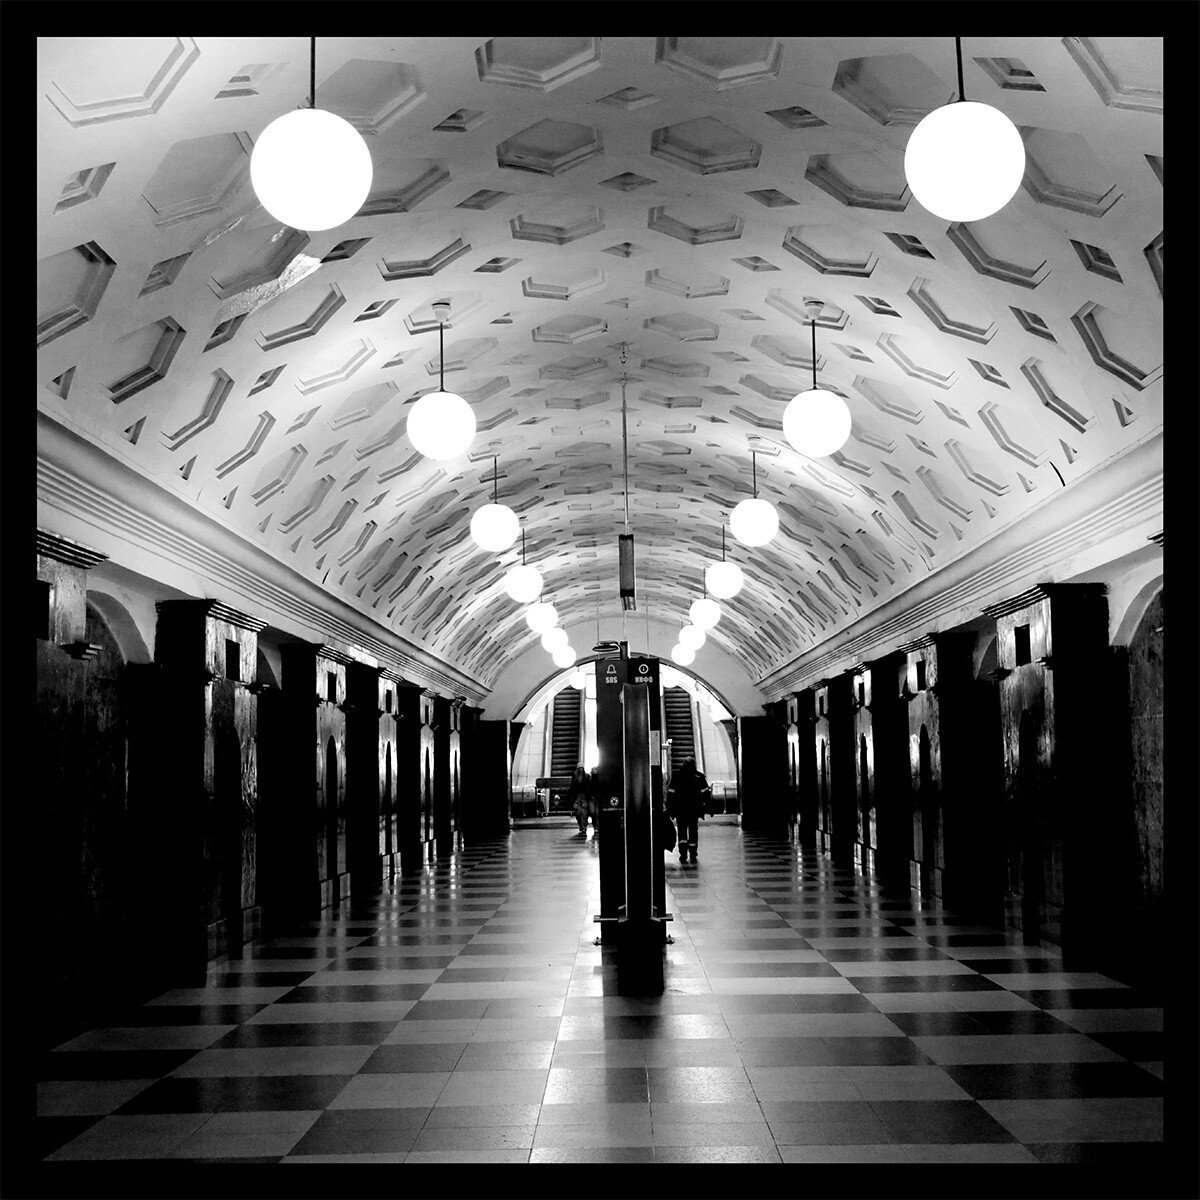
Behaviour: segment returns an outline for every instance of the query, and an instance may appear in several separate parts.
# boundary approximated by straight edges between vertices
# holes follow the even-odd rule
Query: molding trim
[[[898,597],[826,640],[820,647],[756,681],[765,694],[772,696],[798,691],[831,674],[846,659],[871,661],[924,635],[944,631],[978,617],[988,608],[1041,584],[1060,581],[1140,548],[1163,524],[1163,436],[1161,431],[1124,455],[1074,482],[1067,490],[1054,493],[1047,503],[997,533],[992,539],[930,575]]]
[[[449,695],[466,695],[474,704],[482,701],[491,690],[474,678],[451,667],[254,546],[181,497],[170,492],[83,437],[39,411],[37,419],[37,499],[39,528],[48,531],[59,525],[69,536],[86,527],[88,540],[106,548],[101,554],[116,564],[204,599],[213,599],[311,642],[359,646],[403,677]]]

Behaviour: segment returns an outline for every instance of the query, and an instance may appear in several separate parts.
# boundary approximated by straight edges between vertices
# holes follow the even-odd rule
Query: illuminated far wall
[[[514,793],[534,788],[536,779],[550,775],[551,740],[549,734],[550,702],[556,695],[572,686],[571,679],[583,673],[582,733],[583,763],[589,771],[598,764],[599,757],[596,736],[596,683],[595,666],[593,662],[566,671],[549,681],[530,702],[528,714],[514,754],[513,771]],[[681,687],[690,694],[698,739],[697,750],[698,765],[711,782],[736,785],[736,763],[732,745],[726,731],[718,722],[732,715],[702,683],[664,663],[661,668],[664,687]]]

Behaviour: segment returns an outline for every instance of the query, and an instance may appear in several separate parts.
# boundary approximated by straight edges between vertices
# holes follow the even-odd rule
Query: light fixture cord
[[[522,557],[521,561],[523,566],[526,565],[526,536],[524,527],[522,527],[521,535],[522,541],[521,553]]]
[[[723,523],[721,532],[722,536],[722,562],[726,561],[726,550],[725,527]]]
[[[816,324],[816,320],[814,317],[811,323],[812,339],[812,362],[813,384],[813,390],[817,390],[817,367],[816,336],[815,332]]]
[[[625,531],[628,535],[630,526],[629,507],[628,452],[626,386],[627,378],[623,370],[621,379],[622,397],[622,429],[623,451],[624,491],[624,507]],[[626,361],[626,345],[622,342],[621,361],[623,369]]]
[[[310,71],[310,108],[315,109],[315,90],[316,68],[316,39],[314,36],[311,40]]]
[[[956,47],[959,101],[965,101],[963,75],[963,66],[961,48],[961,37],[955,37]]]
[[[757,498],[756,465],[756,452],[752,450],[752,483],[753,497]]]
[[[494,494],[493,503],[498,505],[498,457],[494,457],[494,475],[493,479],[494,485]]]
[[[444,324],[439,321],[439,377],[440,379],[439,390],[444,392]]]

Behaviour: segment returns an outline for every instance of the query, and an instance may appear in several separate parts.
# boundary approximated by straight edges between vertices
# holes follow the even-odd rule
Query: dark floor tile
[[[426,1001],[418,1000],[404,1017],[404,1021],[475,1019],[481,1018],[490,1002],[486,1000],[448,1000]]]
[[[970,1014],[990,1034],[1019,1035],[1073,1035],[1079,1032],[1050,1013],[1040,1010],[979,1010]]]
[[[972,1144],[1016,1141],[1015,1137],[975,1101],[871,1101],[869,1105],[899,1143],[931,1143]]]
[[[1005,946],[1010,944],[1009,936],[1001,932],[990,934],[967,933],[963,934],[949,934],[930,929],[920,934],[923,939],[933,945],[954,947],[963,946],[979,947]]]
[[[1170,1162],[1168,1147],[1162,1142],[1139,1143],[1133,1142],[1109,1143],[1087,1142],[1083,1143],[1030,1143],[1027,1148],[1043,1163],[1089,1165],[1126,1169],[1134,1168],[1147,1172],[1158,1172]]]
[[[243,952],[244,960],[249,961],[261,959],[323,960],[345,953],[346,947],[326,946],[285,946],[258,945],[246,947]]]
[[[915,1012],[887,1012],[888,1019],[910,1037],[925,1036],[963,1036],[988,1034],[1002,1031],[990,1028],[978,1019],[981,1014],[949,1011]]]
[[[393,1020],[382,1022],[356,1022],[266,1023],[245,1025],[231,1032],[211,1045],[212,1049],[245,1048],[260,1048],[294,1046],[380,1045],[395,1028],[398,1022]]]
[[[747,1038],[736,1043],[737,1053],[745,1066],[833,1066],[838,1065],[826,1043],[829,1039],[814,1037],[784,1037],[780,1038]],[[907,1039],[893,1039],[899,1041]]]
[[[322,1127],[322,1116],[288,1152],[288,1158],[300,1158],[313,1155],[351,1154],[404,1153],[411,1150],[420,1133],[420,1128],[383,1125],[373,1127],[343,1128]]]
[[[866,996],[860,993],[842,992],[843,993],[811,994],[792,993],[791,997],[798,1011],[802,1013],[862,1013],[879,1011]]]
[[[397,984],[375,985],[369,984],[334,986],[300,986],[280,997],[275,1003],[282,1004],[302,1003],[306,1004],[319,1003],[382,1002],[404,1000],[419,1000],[431,985],[427,983],[415,984]]]
[[[1156,1031],[1135,1031],[1121,1032],[1097,1032],[1089,1033],[1090,1037],[1102,1045],[1132,1062],[1141,1062],[1164,1061],[1166,1046],[1165,1033]]]
[[[332,971],[420,970],[437,969],[444,969],[452,963],[456,955],[435,955],[410,956],[401,955],[377,956],[350,956],[338,958],[330,963],[328,969]]]
[[[34,1153],[39,1161],[80,1135],[103,1118],[99,1114],[85,1116],[65,1116],[39,1117],[32,1123],[32,1134],[34,1142]],[[9,1145],[8,1149],[13,1150],[17,1149]]]
[[[716,997],[722,1013],[749,1013],[758,1014],[783,1013],[796,1014],[797,1009],[790,996],[773,994],[753,995],[722,994]]]
[[[119,1114],[278,1111],[324,1109],[343,1090],[351,1077],[346,1075],[297,1076],[286,1075],[225,1078],[162,1078],[115,1111]]]
[[[1058,1009],[1137,1008],[1163,1007],[1162,994],[1149,993],[1137,988],[1098,988],[1056,989],[1022,991],[1021,995],[1040,1008],[1051,1010]]]
[[[906,946],[873,948],[833,948],[821,951],[825,958],[831,963],[918,961],[935,961],[948,960],[951,956],[933,947],[915,944]]]
[[[446,1072],[453,1071],[465,1049],[466,1043],[403,1043],[379,1046],[359,1069],[359,1073],[401,1073]]]
[[[196,1053],[193,1049],[175,1050],[67,1051],[50,1052],[39,1057],[34,1067],[37,1080],[94,1080],[155,1079],[168,1074]]]
[[[363,947],[382,948],[401,946],[452,945],[463,945],[471,934],[465,933],[461,935],[445,933],[438,933],[430,931],[399,934],[386,934],[364,940],[359,945]]]
[[[261,1003],[201,1005],[150,1004],[132,1008],[120,1014],[121,1025],[132,1027],[225,1025],[242,1024],[268,1006]]]
[[[536,967],[529,966],[517,967],[479,967],[459,966],[447,969],[438,980],[438,983],[468,983],[509,982],[536,979],[540,977]]]
[[[864,1101],[764,1101],[761,1105],[763,1116],[771,1125],[819,1123],[836,1124],[842,1123],[849,1124],[871,1123],[879,1120],[870,1103]]]
[[[925,1054],[908,1037],[889,1037],[856,1036],[852,1037],[826,1037],[820,1039],[828,1049],[834,1061],[841,1066],[862,1066],[931,1065],[934,1061]]]
[[[241,972],[222,972],[209,975],[205,984],[206,988],[231,989],[250,987],[289,987],[296,986],[311,978],[314,972],[306,971],[287,971],[275,972],[267,970],[252,970]]]
[[[921,976],[906,975],[890,976],[858,976],[850,977],[853,984],[863,993],[928,992],[970,992],[1003,990],[1000,985],[979,975],[958,974]]]
[[[953,1064],[942,1068],[956,1083],[976,1099],[1029,1099],[1131,1097],[1163,1095],[1163,1082],[1133,1063],[1053,1063]]]
[[[1061,963],[1054,959],[1034,958],[1030,959],[1010,958],[980,959],[961,959],[962,964],[982,974],[1044,974],[1061,972],[1063,968]]]

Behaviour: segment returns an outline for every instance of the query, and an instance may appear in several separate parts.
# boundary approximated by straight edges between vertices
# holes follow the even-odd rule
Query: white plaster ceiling
[[[493,455],[499,458],[499,499],[515,508],[564,625],[617,613],[617,538],[624,521],[620,378],[627,376],[631,524],[636,537],[638,609],[682,625],[732,506],[751,493],[751,451],[757,451],[758,491],[780,509],[781,534],[763,550],[728,545],[748,582],[711,638],[755,680],[765,679],[1016,524],[1052,495],[1156,435],[1162,423],[1162,40],[1158,38],[964,38],[965,96],[1002,108],[1023,133],[1029,162],[1024,184],[1004,211],[982,222],[950,227],[921,208],[904,186],[902,150],[915,123],[956,91],[953,38],[320,38],[316,100],[362,130],[374,160],[375,185],[361,213],[339,229],[308,234],[280,226],[257,204],[247,173],[253,143],[272,119],[308,101],[308,38],[45,38],[38,41],[38,410],[318,585],[361,620],[453,668],[482,696],[535,641],[500,582],[519,552],[481,552],[467,532],[472,511],[492,497]],[[419,458],[404,433],[408,404],[438,386],[438,336],[431,303],[450,299],[445,385],[472,403],[480,428],[468,456],[444,465]],[[817,337],[819,382],[847,398],[854,430],[842,452],[813,462],[791,451],[780,433],[784,403],[812,382],[806,298],[824,301]]]

